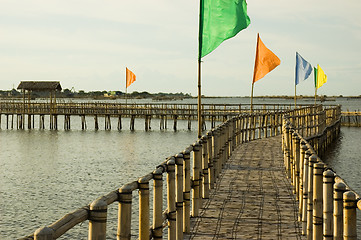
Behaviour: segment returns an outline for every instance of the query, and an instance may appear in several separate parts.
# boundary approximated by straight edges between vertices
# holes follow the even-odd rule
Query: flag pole
[[[125,94],[126,105],[127,107],[127,86],[126,88],[126,96]]]
[[[126,107],[127,107],[127,96],[128,98],[127,93],[127,67],[125,73],[126,71],[126,92],[125,90],[126,94],[125,92]]]
[[[251,98],[250,112],[252,113],[253,109],[253,94],[254,86],[254,82],[252,82]]]
[[[295,86],[295,96],[294,97],[295,107],[295,109],[297,105],[297,101],[296,88],[296,83]]]
[[[202,113],[201,96],[201,60],[199,57],[198,62],[198,105],[197,103],[198,109],[197,115],[198,121],[198,138],[201,138],[202,132]]]
[[[255,80],[256,70],[256,66],[258,59],[258,52],[259,36],[259,32],[257,35],[256,53],[255,60],[254,71],[252,83],[251,97],[251,101],[250,112],[251,114],[253,111],[253,96],[254,86]]]
[[[202,132],[202,114],[201,95],[201,67],[202,49],[202,45],[203,19],[203,10],[202,12],[203,6],[203,0],[200,0],[199,11],[199,26],[198,45],[198,91],[197,108],[198,128],[198,138],[201,138]]]

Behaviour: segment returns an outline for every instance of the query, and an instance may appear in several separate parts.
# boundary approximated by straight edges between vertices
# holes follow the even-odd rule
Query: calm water
[[[168,130],[159,130],[159,123],[156,119],[152,120],[152,131],[144,132],[144,120],[136,120],[135,132],[129,131],[129,120],[123,119],[123,131],[114,130],[108,131],[102,130],[94,131],[93,118],[87,118],[88,130],[84,131],[80,130],[80,118],[72,117],[72,130],[68,131],[60,130],[56,131],[44,130],[5,130],[5,120],[3,115],[2,128],[0,136],[0,239],[13,239],[27,235],[41,226],[47,225],[60,218],[67,213],[87,204],[98,197],[113,190],[146,174],[167,157],[183,150],[195,141],[197,133],[194,129],[197,123],[192,123],[192,131],[187,130],[186,122],[178,123],[180,131],[175,132],[171,130],[172,122],[168,122]],[[361,188],[358,176],[361,169],[360,157],[361,141],[361,128],[342,128],[341,138],[327,157],[327,163],[353,187],[357,192],[361,193]],[[325,102],[332,104],[343,104],[343,110],[353,111],[361,108],[361,101],[341,99],[334,102]],[[203,103],[250,103],[248,98],[230,98],[228,99],[204,99]],[[86,239],[87,223],[82,226],[78,226],[66,236],[79,239]],[[293,103],[293,100],[261,99],[256,99],[254,103]],[[109,211],[110,219],[116,218],[116,207],[114,203]],[[110,238],[114,238],[115,228],[109,226]],[[180,101],[180,103],[196,103],[195,99]],[[312,104],[312,101],[298,101],[298,103]],[[114,129],[118,120],[113,119],[112,125]],[[101,121],[99,129],[105,129]],[[61,118],[59,125],[63,126]],[[141,102],[146,100],[136,100]]]

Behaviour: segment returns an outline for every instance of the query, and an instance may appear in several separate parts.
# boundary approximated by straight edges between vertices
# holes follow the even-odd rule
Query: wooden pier
[[[178,239],[337,239],[357,239],[356,226],[356,210],[361,208],[361,200],[336,173],[327,168],[320,158],[339,134],[341,110],[339,106],[325,108],[320,105],[287,110],[243,113],[229,119],[205,134],[193,144],[177,154],[168,158],[149,173],[95,200],[90,204],[72,212],[48,226],[42,227],[23,239],[45,240],[58,238],[78,224],[88,220],[88,239],[106,239],[108,205],[116,202],[118,206],[117,231],[117,240],[131,239],[134,235],[139,239],[162,239],[166,232],[169,240]],[[140,211],[138,224],[131,224],[133,207]],[[132,195],[136,190],[139,194],[138,205],[134,204]],[[150,198],[153,198],[153,206],[151,211]]]
[[[355,127],[361,127],[361,112],[356,111],[352,112],[346,111],[348,112],[342,112],[341,122],[342,126]]]
[[[159,129],[168,129],[168,121],[172,121],[171,127],[175,130],[179,129],[177,123],[180,120],[188,121],[188,129],[191,129],[191,122],[197,120],[197,104],[131,104],[102,102],[87,102],[75,103],[71,102],[65,103],[51,103],[11,101],[5,102],[0,102],[0,128],[1,126],[1,116],[5,115],[6,129],[35,129],[33,128],[46,129],[48,124],[50,130],[59,130],[62,125],[64,130],[71,130],[71,119],[75,117],[80,117],[81,123],[81,129],[84,130],[88,127],[94,126],[95,131],[99,129],[99,121],[104,121],[104,130],[112,130],[111,118],[115,118],[117,122],[116,127],[120,131],[123,127],[122,118],[129,118],[129,130],[135,130],[135,119],[144,119],[144,129],[147,131],[151,129],[151,119],[159,119]],[[214,128],[216,125],[242,113],[246,113],[250,111],[250,106],[247,104],[202,104],[202,123],[203,131],[207,129],[206,122],[209,123],[208,129]],[[253,107],[255,112],[282,111],[292,108],[292,105],[270,104],[256,105]],[[92,124],[87,123],[90,116],[95,122]],[[35,124],[35,115],[37,119],[37,124]]]

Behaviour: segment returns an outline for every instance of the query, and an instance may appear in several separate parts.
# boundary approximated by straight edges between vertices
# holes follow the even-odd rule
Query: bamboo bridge
[[[58,130],[60,116],[64,117],[63,124],[65,130],[71,129],[71,117],[81,117],[81,127],[84,131],[87,127],[86,117],[94,117],[94,129],[98,131],[100,118],[104,118],[104,126],[105,130],[111,130],[111,118],[117,118],[117,130],[122,130],[122,118],[129,118],[130,122],[129,129],[134,131],[135,119],[140,118],[144,119],[145,131],[149,130],[151,125],[151,119],[155,118],[160,119],[160,129],[166,129],[168,120],[173,121],[173,129],[177,131],[177,120],[184,120],[188,121],[188,129],[191,129],[191,122],[197,119],[197,104],[135,104],[90,102],[86,103],[58,103],[52,102],[48,103],[32,102],[15,102],[9,101],[5,102],[0,102],[0,126],[1,124],[1,115],[5,115],[6,129],[12,128],[21,129],[31,129],[35,128],[44,129],[46,124],[45,116],[49,116],[49,129]],[[250,106],[247,104],[202,104],[203,128],[206,128],[206,121],[210,123],[210,128],[214,128],[217,122],[222,122],[241,113],[250,111]],[[288,105],[262,104],[264,105],[254,105],[254,111],[279,111],[292,108],[292,104]],[[38,116],[38,126],[35,126],[35,116]]]
[[[81,129],[86,130],[88,125],[86,118],[92,117],[94,120],[94,129],[98,131],[100,124],[100,118],[104,118],[104,127],[106,131],[112,129],[111,118],[117,118],[117,130],[123,129],[122,118],[130,118],[129,130],[134,130],[135,120],[137,118],[144,119],[144,128],[147,132],[151,127],[151,121],[153,118],[160,119],[159,128],[164,129],[168,128],[167,124],[169,120],[173,121],[173,129],[177,131],[177,120],[186,120],[188,123],[188,129],[191,129],[191,122],[197,120],[197,104],[156,104],[152,103],[148,104],[136,104],[89,102],[76,103],[36,102],[6,101],[0,101],[0,129],[3,114],[5,117],[5,122],[6,129],[35,129],[33,128],[45,129],[48,124],[50,129],[58,130],[60,121],[59,118],[63,116],[63,127],[66,131],[71,129],[71,117],[80,117],[81,121]],[[206,130],[206,123],[209,122],[210,128],[214,128],[217,123],[223,122],[239,114],[251,112],[249,104],[202,104],[203,130]],[[254,104],[253,111],[257,112],[276,111],[288,110],[294,108],[293,104]],[[343,126],[361,126],[361,112],[343,112],[341,122]],[[35,120],[35,116],[38,116],[38,120]],[[49,121],[44,118],[48,116]],[[37,126],[34,125],[37,121]]]
[[[346,184],[344,180],[324,164],[321,159],[329,146],[338,136],[341,123],[341,113],[340,106],[300,106],[294,110],[291,106],[263,106],[251,113],[246,108],[222,105],[219,109],[214,105],[210,107],[203,105],[204,117],[211,121],[213,117],[222,123],[215,126],[192,144],[159,164],[153,171],[95,200],[90,204],[80,208],[49,225],[38,229],[32,234],[21,239],[55,239],[71,232],[73,227],[84,222],[88,222],[88,239],[107,239],[107,224],[115,224],[117,239],[212,239],[357,239],[356,215],[361,206],[360,197]],[[163,107],[158,116],[148,108],[139,111],[138,105],[116,109],[106,108],[108,112],[94,112],[94,108],[82,108],[83,114],[107,114],[117,116],[130,116],[146,111],[153,116],[160,117],[164,114],[176,114],[186,120],[195,112],[194,107],[176,108]],[[118,205],[118,216],[115,223],[108,220],[108,206],[114,203]],[[60,106],[55,109],[50,108],[51,114],[81,114],[80,108],[70,109],[68,113]],[[47,114],[44,109],[35,111],[19,107],[17,114]],[[1,114],[16,114],[9,109],[1,105]],[[139,212],[138,220],[133,222],[134,212]],[[137,203],[132,193],[137,191],[139,195]]]

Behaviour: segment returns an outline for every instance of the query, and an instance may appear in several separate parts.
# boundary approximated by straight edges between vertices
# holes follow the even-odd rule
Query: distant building
[[[27,91],[28,95],[28,101],[30,102],[32,92],[43,92],[50,94],[50,103],[56,103],[56,91],[60,91],[63,89],[62,88],[59,81],[21,81],[17,88],[18,90],[22,90],[23,94],[24,102],[25,105],[25,97]]]

